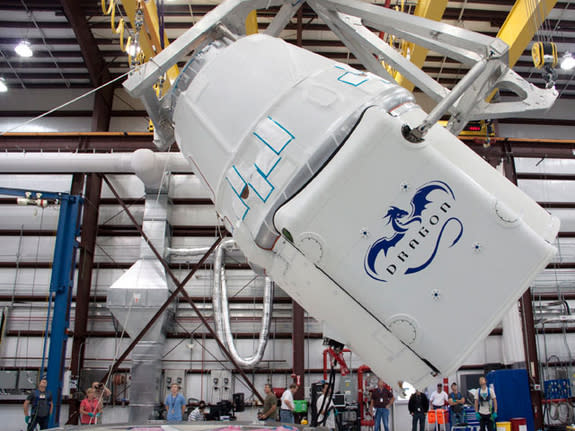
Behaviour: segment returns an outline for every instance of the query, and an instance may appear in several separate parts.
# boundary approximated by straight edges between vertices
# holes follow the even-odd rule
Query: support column
[[[87,326],[90,296],[94,263],[94,255],[96,243],[99,211],[102,183],[101,177],[97,174],[88,174],[86,180],[85,201],[81,231],[81,240],[77,283],[74,334],[70,364],[71,378],[79,383],[79,375],[84,363],[84,354],[87,335]],[[68,424],[78,424],[79,399],[72,397],[69,411]],[[82,387],[76,390],[81,391]]]
[[[299,379],[299,386],[298,391],[294,395],[294,399],[302,400],[305,399],[305,338],[305,311],[296,301],[292,300],[292,359],[293,369],[292,374],[296,376],[296,383]],[[297,46],[302,47],[303,41],[303,3],[297,12],[297,27],[296,40]]]
[[[305,372],[305,311],[297,302],[292,300],[292,352],[293,373],[299,381],[299,388],[294,397],[294,398],[303,400],[305,397],[304,384]]]
[[[81,229],[81,246],[80,250],[74,330],[74,336],[70,368],[72,376],[79,382],[79,373],[83,367],[84,353],[87,336],[86,330],[94,259],[102,181],[100,175],[88,174],[86,180],[85,196],[86,200]],[[61,0],[64,12],[74,31],[81,48],[82,54],[90,75],[91,85],[97,87],[109,80],[111,76],[93,35],[88,25],[82,5],[72,0]],[[97,132],[109,130],[114,92],[114,86],[110,85],[95,93],[91,129]],[[78,424],[79,408],[80,401],[72,396],[67,424]],[[78,191],[75,186],[78,182],[78,178],[83,176],[76,174],[73,179],[72,194],[82,193],[81,187]],[[76,392],[80,392],[83,388],[78,388]]]
[[[113,99],[115,87],[114,83],[95,93],[91,129],[93,131],[108,131],[110,123],[112,110]]]
[[[535,429],[542,430],[544,425],[543,416],[540,371],[536,341],[536,335],[534,325],[531,290],[529,288],[524,294],[520,300],[521,310],[523,325],[523,332],[527,369],[530,380],[530,389],[532,405],[534,415]]]
[[[530,391],[533,411],[534,415],[535,430],[543,430],[543,413],[542,404],[541,383],[539,369],[539,365],[533,314],[531,289],[528,289],[523,295],[520,300],[520,309],[523,325],[522,325],[524,345],[526,362],[526,366],[530,381]],[[517,174],[511,148],[509,144],[505,143],[505,157],[503,163],[504,172],[506,177],[512,182],[517,185]]]

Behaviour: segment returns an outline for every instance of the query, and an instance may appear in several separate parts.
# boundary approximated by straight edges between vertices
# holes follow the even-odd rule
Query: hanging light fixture
[[[4,79],[0,77],[0,93],[6,92],[8,91],[8,87]]]
[[[567,70],[565,71],[572,70],[575,66],[575,59],[572,54],[573,53],[567,52],[566,52],[562,58],[561,61],[560,66],[562,70]]]
[[[33,55],[33,51],[31,45],[28,41],[24,40],[17,45],[14,49],[17,54],[22,57],[32,57]]]

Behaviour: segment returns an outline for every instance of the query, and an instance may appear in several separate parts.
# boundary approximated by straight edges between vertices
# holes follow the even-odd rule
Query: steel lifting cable
[[[66,102],[43,113],[22,123],[15,126],[7,130],[0,132],[0,136],[3,136],[16,130],[24,126],[32,123],[66,107],[92,94],[97,92],[102,89],[122,79],[131,73],[131,71],[128,71],[105,83],[101,85],[96,88],[92,89],[81,95]],[[17,146],[18,149],[25,151],[24,147]]]
[[[539,26],[543,27],[547,25],[544,16],[544,10],[541,6],[539,8],[540,0],[529,0],[526,5],[527,13],[527,17],[530,17],[532,29],[533,29],[533,40],[538,43],[542,43],[547,41],[547,36],[540,31]],[[534,73],[534,69],[532,68],[529,73],[528,79],[530,79]],[[539,12],[540,13],[541,23],[538,22]],[[545,31],[545,28],[542,28],[543,32]]]
[[[164,0],[158,0],[158,17],[159,31],[158,31],[160,42],[160,48],[162,51],[165,47],[165,15],[164,6],[165,8]]]

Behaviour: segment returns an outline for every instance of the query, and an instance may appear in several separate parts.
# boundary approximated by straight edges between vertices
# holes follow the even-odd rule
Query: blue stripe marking
[[[270,120],[283,130],[283,131],[289,135],[290,139],[287,140],[281,148],[281,149],[277,150],[272,147],[266,140],[257,133],[253,131],[253,135],[272,150],[276,155],[279,155],[285,148],[289,143],[295,139],[295,136],[292,134],[283,126],[278,122],[274,120],[269,116],[268,117],[269,121]]]
[[[236,190],[230,181],[230,185],[234,191],[239,197],[243,189],[247,184],[247,183],[237,169],[235,165],[232,165],[232,168],[236,173],[242,181],[244,183],[244,187],[242,187],[242,190]],[[228,177],[226,175],[226,179],[229,181]]]
[[[264,173],[263,171],[258,165],[254,163],[254,167],[255,166],[257,171],[265,178],[267,179],[267,178],[277,166],[278,164],[282,158],[280,156],[277,160],[267,173]]]
[[[250,183],[248,184],[249,186],[256,194],[262,201],[265,204],[269,197],[275,189],[275,188],[269,181],[266,176],[265,177],[256,165],[256,167],[257,171],[271,188],[265,198],[261,196],[261,195],[254,186],[254,185]]]
[[[345,80],[344,77],[349,74],[350,75],[356,76],[360,76],[362,75],[355,73],[351,72],[347,71],[349,72],[346,72],[340,76],[339,76],[337,80],[344,83],[352,86],[357,87],[368,81],[368,78],[366,78],[358,83],[353,83]]]
[[[275,120],[270,116],[268,116],[268,119],[272,121],[288,134],[291,138],[291,140],[295,139],[295,136],[290,133],[285,127]]]
[[[228,177],[226,175],[226,180],[230,186],[234,193],[245,207],[246,207],[246,209],[242,216],[242,220],[244,220],[248,213],[250,209],[249,205],[248,205],[240,195],[241,191],[239,192],[235,189]],[[243,182],[245,186],[249,186],[248,184],[239,172],[235,165],[231,166]],[[243,192],[243,187],[242,190]]]
[[[246,207],[246,209],[241,218],[242,220],[242,222],[245,218],[250,209],[250,208],[241,197],[235,190],[228,177],[226,177],[226,180],[230,186],[230,187],[234,193],[245,207]]]
[[[277,155],[279,155],[279,151],[278,153],[272,146],[268,144],[268,142],[255,132],[253,132],[253,135],[257,138],[263,143],[267,146]]]
[[[339,66],[333,66],[337,69],[344,71],[344,73],[337,78],[338,81],[357,87],[369,80],[369,77],[367,77],[362,81],[356,84],[350,82],[343,79],[345,76],[349,74],[355,76],[364,76],[365,74],[361,72],[356,72],[350,71],[343,67]],[[385,82],[390,83],[386,81],[382,79]]]

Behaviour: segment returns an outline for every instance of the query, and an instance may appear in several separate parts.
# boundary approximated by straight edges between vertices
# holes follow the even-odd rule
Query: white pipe
[[[224,246],[231,245],[229,240],[227,241],[222,241],[215,251],[214,264],[214,277],[212,293],[212,302],[213,312],[217,335],[220,341],[225,345],[226,341],[224,330],[221,302],[221,281],[222,279],[220,275],[223,266]]]
[[[260,332],[257,346],[254,354],[246,358],[241,357],[237,351],[231,330],[224,265],[223,266],[225,248],[235,245],[234,240],[228,240],[221,243],[216,250],[214,265],[214,283],[212,301],[214,316],[218,338],[226,345],[231,355],[238,364],[243,367],[253,367],[262,359],[269,336],[269,333],[273,303],[272,288],[272,282],[266,277],[265,284],[263,307],[263,314],[261,319],[262,325]]]
[[[182,153],[156,153],[148,149],[139,149],[132,153],[6,153],[0,154],[0,172],[7,173],[118,173],[133,172],[148,186],[153,187],[159,184],[165,171],[173,173],[192,173],[192,166]]]
[[[209,247],[199,248],[176,248],[166,247],[165,255],[167,256],[171,255],[188,256],[193,256],[204,255],[210,249]]]
[[[263,308],[261,320],[261,327],[257,346],[253,355],[244,358],[240,356],[236,348],[231,329],[227,293],[227,289],[224,268],[222,267],[220,272],[222,279],[222,296],[221,294],[223,316],[224,330],[226,338],[226,343],[231,354],[240,365],[244,367],[252,367],[259,363],[263,356],[268,341],[271,319],[273,299],[272,294],[272,283],[270,279],[266,277],[265,282],[265,286],[263,302]]]

